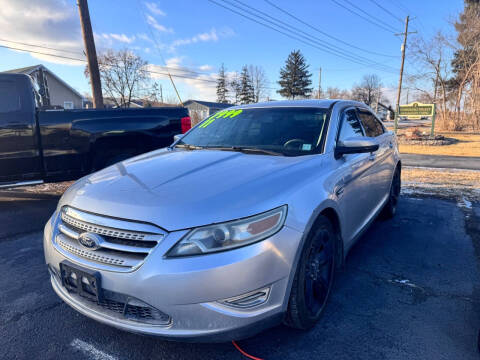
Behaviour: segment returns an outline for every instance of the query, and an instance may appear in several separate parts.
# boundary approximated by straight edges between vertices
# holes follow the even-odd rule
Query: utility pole
[[[404,33],[396,34],[394,35],[404,35],[404,39],[401,48],[402,55],[400,73],[398,89],[396,105],[395,119],[394,124],[394,132],[397,133],[399,112],[400,101],[402,84],[404,67],[405,56],[405,52],[407,43],[407,39],[409,32],[408,33],[409,16],[407,16],[405,22],[405,31]],[[415,32],[412,32],[409,34],[413,33],[417,33]]]
[[[80,20],[87,59],[91,85],[92,89],[93,102],[94,108],[104,108],[100,76],[95,46],[89,12],[87,0],[77,0],[77,4],[79,9]]]
[[[319,71],[319,76],[318,93],[318,99],[322,98],[321,97],[321,94],[322,90],[321,85],[322,69],[320,66]]]

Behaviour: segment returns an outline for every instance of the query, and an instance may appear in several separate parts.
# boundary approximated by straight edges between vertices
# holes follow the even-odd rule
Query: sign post
[[[436,116],[436,104],[433,104],[433,113],[432,118],[431,131],[430,135],[433,139],[434,135],[435,122]]]

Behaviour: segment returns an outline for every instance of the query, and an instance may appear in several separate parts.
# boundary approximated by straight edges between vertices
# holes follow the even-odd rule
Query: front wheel
[[[285,322],[288,326],[305,330],[314,326],[321,316],[329,298],[335,275],[335,256],[336,252],[337,238],[331,223],[326,217],[322,216],[317,221],[315,228],[307,239],[300,258],[296,271],[289,300],[288,308]]]
[[[397,206],[401,188],[401,173],[400,168],[396,168],[395,172],[393,177],[388,200],[384,207],[382,211],[381,218],[388,219],[393,217],[396,213]]]

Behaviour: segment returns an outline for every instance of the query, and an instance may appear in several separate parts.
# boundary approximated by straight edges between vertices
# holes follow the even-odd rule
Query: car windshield
[[[175,146],[193,149],[203,148],[208,149],[218,149],[230,151],[251,151],[259,153],[294,156],[311,154],[320,152],[328,118],[328,109],[322,108],[283,107],[281,108],[255,108],[224,110],[209,117],[183,137]]]

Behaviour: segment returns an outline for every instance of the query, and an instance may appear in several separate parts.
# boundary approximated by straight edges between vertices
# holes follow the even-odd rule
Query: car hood
[[[60,206],[69,205],[82,210],[114,217],[152,223],[169,231],[184,229],[241,218],[265,211],[287,203],[288,196],[299,189],[300,184],[314,174],[313,166],[318,167],[321,156],[315,155],[292,157],[261,155],[227,151],[211,150],[179,150],[161,149],[116,164],[81,179],[70,187],[60,201]]]

